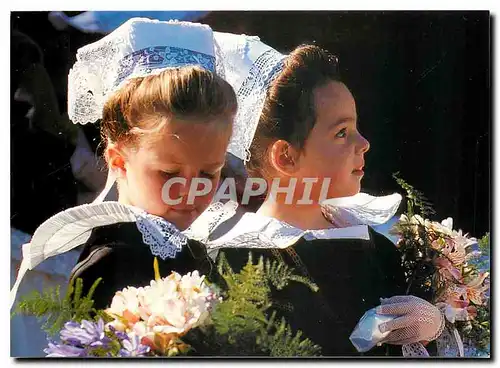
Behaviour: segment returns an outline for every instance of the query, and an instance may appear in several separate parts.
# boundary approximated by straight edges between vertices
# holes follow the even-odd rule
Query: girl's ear
[[[127,169],[126,168],[126,157],[124,153],[123,147],[117,144],[112,143],[108,143],[105,153],[105,155],[109,170],[113,171],[117,176],[118,178],[122,177],[122,178],[126,176]]]
[[[272,167],[280,173],[285,176],[292,176],[298,169],[298,163],[299,153],[291,144],[284,140],[278,140],[272,144],[268,153],[270,162]]]

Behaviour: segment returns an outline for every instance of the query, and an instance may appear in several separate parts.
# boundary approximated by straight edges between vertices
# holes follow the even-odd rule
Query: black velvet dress
[[[261,256],[282,259],[299,274],[309,277],[319,288],[319,292],[314,292],[306,286],[298,283],[291,284],[281,291],[275,291],[274,300],[281,306],[291,304],[294,310],[278,307],[277,311],[284,316],[295,330],[300,330],[315,343],[322,346],[322,356],[401,356],[401,346],[387,345],[377,347],[364,354],[358,353],[348,338],[359,320],[366,311],[381,304],[380,298],[404,294],[404,278],[397,249],[386,237],[368,228],[370,239],[324,239],[306,240],[302,237],[296,244],[284,249],[274,249],[254,247],[220,248],[218,254],[224,253],[233,269],[237,271],[247,263],[249,251],[253,252],[254,262]]]
[[[155,256],[151,252],[149,245],[145,244],[141,233],[134,222],[123,222],[94,228],[90,237],[83,246],[83,250],[76,265],[71,274],[70,280],[80,277],[83,281],[84,292],[85,294],[98,278],[103,278],[94,295],[95,307],[99,309],[109,307],[115,293],[129,286],[139,287],[149,285],[151,280],[154,280],[154,270],[153,265]],[[209,279],[215,279],[217,270],[212,261],[208,256],[204,245],[194,240],[188,240],[181,250],[175,254],[175,258],[163,258],[157,257],[161,277],[167,277],[173,270],[181,275],[197,270]]]

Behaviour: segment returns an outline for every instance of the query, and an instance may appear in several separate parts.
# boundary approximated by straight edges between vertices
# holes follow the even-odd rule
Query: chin
[[[359,193],[360,191],[360,186],[356,186],[358,187],[346,188],[347,189],[341,191],[337,191],[330,193],[329,194],[328,198],[337,198],[350,197],[355,195]]]
[[[199,217],[200,213],[196,210],[189,213],[175,211],[170,209],[164,218],[168,221],[175,225],[180,231],[184,231]]]
[[[174,224],[177,228],[180,231],[184,231],[190,227],[191,223],[177,223],[175,224]]]
[[[164,219],[174,225],[179,231],[183,231],[187,229],[191,224],[194,221],[189,221],[189,220],[176,217],[176,218],[170,215],[165,215],[167,216],[162,216]]]

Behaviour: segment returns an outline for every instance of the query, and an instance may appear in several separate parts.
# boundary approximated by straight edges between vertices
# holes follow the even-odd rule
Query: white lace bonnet
[[[249,148],[252,142],[263,107],[269,85],[282,70],[286,56],[260,41],[259,37],[253,36],[239,35],[228,33],[214,32],[217,62],[217,72],[232,86],[236,93],[238,104],[238,112],[233,127],[233,133],[227,151],[245,162],[249,159]]]
[[[80,48],[77,52],[77,60],[69,73],[68,80],[68,114],[73,123],[87,124],[95,122],[101,118],[103,107],[110,94],[117,90],[129,79],[159,73],[166,69],[189,65],[199,65],[208,70],[215,72],[215,61],[213,33],[209,26],[196,23],[172,21],[161,21],[142,18],[132,18],[108,35],[96,42]]]

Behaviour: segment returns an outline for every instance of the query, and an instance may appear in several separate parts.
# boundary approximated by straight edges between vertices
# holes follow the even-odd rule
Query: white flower
[[[179,298],[180,296],[178,285],[176,281],[166,278],[155,281],[152,281],[150,286],[145,288],[143,299],[143,304],[149,305],[153,301],[158,299],[167,297],[170,298]]]
[[[194,271],[187,274],[183,276],[180,282],[180,288],[182,293],[185,298],[193,297],[200,293],[205,292],[209,288],[204,288],[205,284],[204,283],[205,276],[200,276],[198,271]]]
[[[131,330],[132,333],[136,335],[140,338],[146,338],[153,343],[154,339],[154,333],[147,325],[144,321],[140,321],[135,324]]]
[[[426,223],[426,228],[430,230],[439,236],[452,236],[453,232],[452,228],[448,227],[452,224],[452,220],[453,219],[449,218],[447,219],[442,221],[441,223],[433,221],[428,221],[427,225]]]
[[[402,214],[399,219],[398,224],[401,229],[408,229],[410,230],[412,235],[416,238],[418,238],[418,226],[420,225],[424,225],[425,223],[424,219],[420,216],[418,215],[411,216],[409,219],[406,214]]]
[[[452,235],[454,242],[459,246],[464,249],[472,245],[477,244],[477,239],[473,237],[468,237],[468,234],[462,234],[461,230],[458,231],[454,231]]]
[[[181,277],[178,273],[172,273],[169,277],[156,281],[152,281],[150,285],[144,289],[142,296],[140,309],[142,318],[146,323],[146,329],[155,333],[163,333],[168,334],[173,333],[181,335],[193,328],[200,325],[204,320],[213,304],[217,300],[213,291],[204,281],[205,277],[200,275],[197,270]]]
[[[109,314],[119,316],[125,319],[130,323],[135,323],[140,319],[139,304],[139,295],[143,292],[143,288],[129,287],[117,292],[112,300],[111,306],[105,311]]]
[[[171,333],[182,334],[192,328],[198,320],[199,314],[194,311],[188,309],[185,300],[174,299],[173,300],[169,300],[165,303],[158,303],[152,308],[153,312],[157,319],[151,322],[153,331],[157,333],[164,333],[168,334]]]
[[[448,218],[441,221],[441,223],[442,225],[450,230],[453,230],[453,219],[452,217],[448,217]]]
[[[151,281],[149,285],[143,288],[128,288],[116,293],[111,306],[107,311],[111,314],[116,316],[116,320],[109,324],[117,329],[127,333],[132,332],[141,338],[145,338],[151,342],[155,342],[155,334],[174,335],[182,336],[191,329],[196,327],[205,322],[213,305],[220,300],[214,290],[205,283],[205,277],[200,275],[198,271],[182,276],[174,272],[168,277],[158,280]],[[122,324],[123,319],[127,321],[127,325]]]

